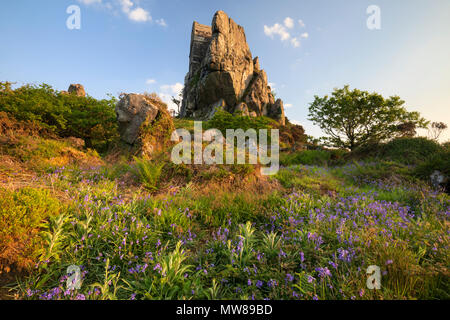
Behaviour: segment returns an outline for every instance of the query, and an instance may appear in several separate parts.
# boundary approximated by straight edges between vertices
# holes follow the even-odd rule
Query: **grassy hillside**
[[[21,299],[336,299],[449,299],[449,226],[450,198],[443,190],[435,190],[428,183],[428,171],[437,169],[445,171],[449,163],[438,159],[449,150],[437,144],[426,156],[414,151],[415,143],[397,142],[396,146],[378,146],[375,153],[359,154],[336,150],[295,151],[281,155],[282,169],[274,177],[261,176],[258,166],[242,165],[206,166],[173,164],[165,153],[150,161],[109,152],[99,153],[40,120],[22,119],[12,110],[1,113],[0,168],[0,276],[0,296]],[[366,268],[371,265],[380,266],[382,273],[382,289],[373,291],[366,288]],[[72,265],[81,266],[81,289],[67,290],[67,268]],[[192,130],[192,120],[178,120],[174,125]],[[402,156],[407,150],[416,157],[413,164]],[[69,119],[64,126],[72,126]]]

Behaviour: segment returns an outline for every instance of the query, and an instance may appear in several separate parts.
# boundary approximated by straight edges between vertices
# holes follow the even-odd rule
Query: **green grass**
[[[342,163],[343,157],[346,153],[346,151],[335,149],[337,150],[308,150],[300,151],[292,153],[282,153],[280,156],[280,164],[284,166],[301,165],[310,165],[327,166],[339,163]]]
[[[182,118],[184,119],[174,118],[173,121],[174,121],[174,125],[176,129],[185,129],[189,131],[192,135],[194,132],[194,120],[188,119]]]
[[[353,164],[331,168],[299,166],[281,170],[275,178],[288,189],[273,192],[264,197],[245,191],[215,193],[181,190],[177,193],[156,197],[146,193],[136,194],[130,199],[124,200],[116,181],[105,176],[102,169],[96,169],[92,176],[66,168],[49,177],[56,189],[66,189],[71,200],[71,206],[60,210],[59,218],[51,218],[41,233],[44,249],[38,258],[38,267],[17,285],[23,299],[327,299],[448,299],[448,220],[449,196],[432,191],[425,185],[410,183],[408,167],[388,162],[384,163]],[[64,293],[67,265],[82,265],[82,289]],[[380,266],[383,272],[381,291],[367,290],[365,269],[372,264]],[[397,173],[401,180],[389,180],[388,171]],[[360,179],[365,175],[371,179]]]

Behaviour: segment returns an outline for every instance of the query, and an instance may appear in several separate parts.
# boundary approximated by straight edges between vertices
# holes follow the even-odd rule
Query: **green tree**
[[[387,99],[383,98],[380,94],[363,91],[357,89],[351,90],[347,84],[343,89],[335,89],[331,96],[326,96],[322,97],[315,96],[315,100],[310,104],[309,111],[309,120],[320,127],[327,136],[323,138],[324,142],[330,146],[345,148],[352,150],[367,143],[375,143],[384,141],[401,136],[405,133],[400,130],[402,124],[408,123],[408,125],[417,128],[425,128],[429,124],[425,119],[421,118],[419,112],[408,112],[404,106],[404,102],[397,96],[392,96]]]

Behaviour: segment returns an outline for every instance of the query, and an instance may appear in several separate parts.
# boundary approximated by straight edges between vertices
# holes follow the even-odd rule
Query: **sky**
[[[245,29],[247,40],[253,55],[259,57],[261,66],[267,73],[269,81],[277,94],[284,101],[286,115],[293,122],[303,125],[307,134],[317,137],[322,135],[320,129],[308,121],[308,107],[315,95],[323,96],[344,85],[381,94],[386,97],[397,95],[404,99],[407,110],[418,111],[428,120],[450,123],[450,0],[185,0],[12,0],[0,2],[0,28],[2,36],[0,47],[0,81],[14,82],[18,85],[48,83],[58,90],[66,90],[72,82],[83,84],[88,94],[96,98],[106,98],[108,94],[156,92],[167,102],[182,89],[187,71],[191,30],[193,21],[209,25],[215,12],[221,9]],[[75,11],[67,10],[74,5],[80,7],[80,29],[68,28],[67,21],[74,22],[71,17]],[[374,11],[367,11],[372,4],[379,8],[379,28],[369,30],[367,20],[372,21]],[[450,140],[450,132],[445,132],[441,141]]]

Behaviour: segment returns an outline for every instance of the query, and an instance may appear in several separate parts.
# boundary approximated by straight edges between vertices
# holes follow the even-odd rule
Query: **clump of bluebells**
[[[133,198],[124,199],[119,192],[120,188],[111,181],[106,184],[102,178],[82,179],[71,181],[71,205],[66,212],[50,221],[44,240],[47,248],[30,276],[18,284],[24,299],[246,299],[361,299],[446,298],[445,293],[449,247],[449,225],[450,201],[447,195],[424,189],[404,191],[422,193],[422,197],[404,197],[390,200],[379,194],[396,186],[357,180],[360,185],[348,184],[348,180],[343,180],[341,189],[330,192],[317,193],[299,189],[284,195],[277,194],[262,203],[251,221],[236,221],[229,218],[216,218],[216,213],[197,199],[191,199],[184,194],[173,193],[164,198],[138,194]],[[374,291],[366,288],[367,268],[371,265],[379,266],[382,273],[382,289]],[[67,267],[71,265],[80,266],[80,289],[67,290]],[[68,169],[59,169],[51,177],[52,181],[64,187]],[[304,167],[297,174],[312,170],[325,178],[336,173],[332,169]],[[340,169],[350,175],[354,167]],[[222,213],[227,211],[228,202],[224,200]],[[293,170],[292,179],[299,178]]]

